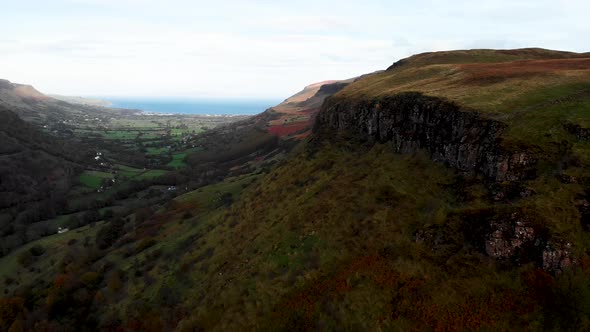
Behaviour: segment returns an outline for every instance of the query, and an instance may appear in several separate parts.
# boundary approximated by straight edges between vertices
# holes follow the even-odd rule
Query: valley
[[[125,110],[104,110],[88,105],[51,108],[56,102],[35,96],[53,115],[40,112],[22,93],[5,98],[3,114],[14,124],[1,129],[7,143],[0,157],[15,166],[3,170],[4,198],[2,211],[3,255],[0,259],[0,280],[4,294],[0,301],[0,330],[20,326],[30,330],[61,331],[95,330],[140,331],[276,331],[349,330],[424,331],[587,330],[590,326],[590,145],[588,138],[590,119],[590,54],[537,49],[510,50],[473,50],[423,53],[398,61],[386,69],[350,79],[313,84],[279,104],[251,117],[158,116]],[[15,178],[30,182],[30,191],[16,190]],[[41,157],[46,167],[20,167]]]

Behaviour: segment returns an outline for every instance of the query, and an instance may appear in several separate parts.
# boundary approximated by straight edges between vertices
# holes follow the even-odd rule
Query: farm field
[[[166,165],[176,168],[180,168],[186,166],[186,163],[183,161],[186,156],[186,153],[178,153],[172,155],[173,160]]]
[[[90,171],[85,171],[79,176],[79,181],[84,185],[93,189],[97,189],[101,186],[101,182],[105,179],[112,179],[114,175],[108,172]]]

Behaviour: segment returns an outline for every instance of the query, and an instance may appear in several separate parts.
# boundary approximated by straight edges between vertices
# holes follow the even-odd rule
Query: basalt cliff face
[[[426,96],[419,93],[410,92],[369,100],[361,99],[356,100],[333,98],[327,100],[319,114],[314,129],[317,134],[329,131],[352,135],[366,140],[390,144],[397,153],[413,153],[421,149],[427,151],[434,161],[441,162],[464,173],[473,174],[481,174],[494,181],[515,181],[535,177],[534,167],[537,161],[533,155],[526,151],[508,151],[501,146],[502,135],[507,126],[499,121],[482,118],[476,111],[464,109],[456,104],[439,98]]]
[[[382,143],[390,145],[396,153],[407,154],[423,151],[434,161],[455,169],[464,175],[479,175],[485,178],[491,196],[496,196],[493,188],[498,186],[500,182],[518,187],[520,191],[516,196],[520,199],[535,194],[522,189],[528,181],[536,178],[538,159],[528,149],[510,150],[503,143],[503,135],[507,129],[507,124],[484,117],[475,110],[462,107],[444,99],[428,96],[415,92],[407,92],[380,98],[369,99],[332,97],[327,100],[318,114],[313,133],[321,139],[330,139],[341,136],[358,139],[370,143]],[[532,263],[542,269],[552,272],[561,271],[577,263],[572,253],[571,243],[552,238],[547,230],[531,224],[531,220],[538,220],[539,216],[531,216],[517,208],[507,207],[507,213],[500,213],[491,208],[488,216],[479,215],[475,218],[466,218],[456,227],[449,227],[465,235],[458,241],[456,235],[448,236],[449,226],[439,227],[426,226],[415,233],[415,242],[424,244],[435,252],[446,252],[450,247],[458,251],[467,243],[480,252],[495,260],[517,265]]]

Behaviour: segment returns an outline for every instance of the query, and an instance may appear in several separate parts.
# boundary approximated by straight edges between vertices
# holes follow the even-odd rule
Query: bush
[[[101,228],[101,230],[97,233],[95,241],[99,249],[106,249],[112,246],[123,234],[123,230],[124,224],[122,219],[117,218]]]
[[[27,251],[24,251],[17,256],[17,263],[23,267],[27,267],[31,264],[33,263],[34,258],[30,250],[25,250]]]
[[[98,273],[91,271],[84,273],[81,277],[81,281],[89,288],[93,288],[99,285],[100,281],[101,281],[101,277]]]
[[[156,244],[156,240],[152,238],[146,238],[148,239],[143,239],[136,245],[136,249],[135,252],[138,253],[139,253],[152,246]]]
[[[82,217],[82,221],[84,225],[89,224],[93,222],[99,221],[101,218],[100,214],[97,209],[93,209],[85,212]]]
[[[108,220],[114,217],[114,213],[112,209],[107,209],[103,211],[102,217],[104,220]]]
[[[24,304],[24,300],[21,298],[0,298],[0,330],[7,331],[12,325],[19,315],[19,314],[23,313],[25,309]]]
[[[588,330],[590,327],[590,278],[579,269],[574,267],[573,269],[562,272],[557,278],[552,290],[551,299],[549,305],[545,307],[548,322],[557,330]]]
[[[32,256],[39,257],[37,256],[41,256],[45,253],[46,249],[39,245],[32,246],[29,250],[32,255]]]

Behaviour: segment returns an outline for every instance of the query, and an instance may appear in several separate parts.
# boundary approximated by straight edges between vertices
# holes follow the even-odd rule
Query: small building
[[[58,234],[62,234],[68,232],[69,230],[69,228],[66,228],[58,227],[58,231],[57,232]]]

